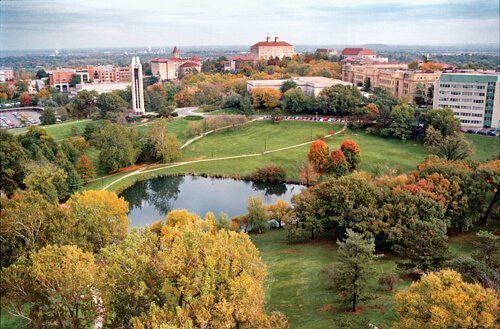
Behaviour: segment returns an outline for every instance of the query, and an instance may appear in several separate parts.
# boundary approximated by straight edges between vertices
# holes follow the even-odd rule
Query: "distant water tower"
[[[144,100],[143,84],[142,71],[142,66],[139,57],[132,57],[132,61],[130,67],[132,78],[132,82],[131,86],[132,92],[132,109],[134,115],[145,115]]]

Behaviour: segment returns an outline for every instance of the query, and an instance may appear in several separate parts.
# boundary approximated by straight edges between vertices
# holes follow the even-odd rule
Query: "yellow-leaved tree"
[[[496,320],[496,311],[498,307],[498,298],[493,289],[486,289],[478,284],[472,284],[464,282],[460,274],[451,270],[442,270],[423,275],[420,281],[413,283],[407,291],[401,292],[396,295],[396,310],[400,317],[393,327],[395,329],[419,328],[423,329],[440,328],[493,328]]]

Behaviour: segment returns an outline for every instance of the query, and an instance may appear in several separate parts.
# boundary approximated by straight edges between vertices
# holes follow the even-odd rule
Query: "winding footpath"
[[[100,190],[106,190],[112,186],[120,181],[129,177],[141,174],[151,173],[155,171],[176,167],[190,164],[214,161],[227,160],[254,157],[263,156],[267,154],[281,151],[295,148],[311,144],[314,140],[277,149],[257,153],[224,157],[196,160],[161,165],[157,167],[150,169],[146,169],[149,167],[144,167],[132,172],[117,179],[113,181]],[[234,126],[227,126],[210,131],[190,140],[183,145],[181,149],[189,145],[193,142],[209,134],[220,130],[229,128]],[[328,138],[340,134],[346,130],[345,126],[343,129],[333,134],[326,135],[322,138]],[[260,119],[254,119],[244,124],[247,124]]]

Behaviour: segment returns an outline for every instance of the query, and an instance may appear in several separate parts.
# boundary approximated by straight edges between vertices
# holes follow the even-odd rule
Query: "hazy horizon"
[[[498,22],[499,6],[496,0],[421,0],[410,3],[402,0],[359,0],[354,2],[346,0],[320,0],[312,2],[304,0],[270,2],[263,0],[246,1],[222,0],[209,2],[201,0],[193,0],[187,3],[180,1],[156,2],[152,0],[134,1],[100,0],[73,1],[69,7],[64,0],[50,0],[43,2],[27,0],[23,1],[1,1],[0,40],[2,51],[31,50],[147,47],[162,48],[172,44],[182,47],[207,46],[248,46],[271,36],[279,35],[281,39],[296,45],[362,45],[366,44],[447,46],[460,45],[498,45],[500,36]]]

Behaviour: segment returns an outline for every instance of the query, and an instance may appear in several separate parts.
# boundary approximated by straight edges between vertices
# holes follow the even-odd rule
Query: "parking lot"
[[[4,111],[0,112],[0,128],[7,128],[5,129],[23,127],[33,125],[40,125],[40,120],[39,118],[41,114],[40,112],[27,110],[21,110],[17,111]]]

